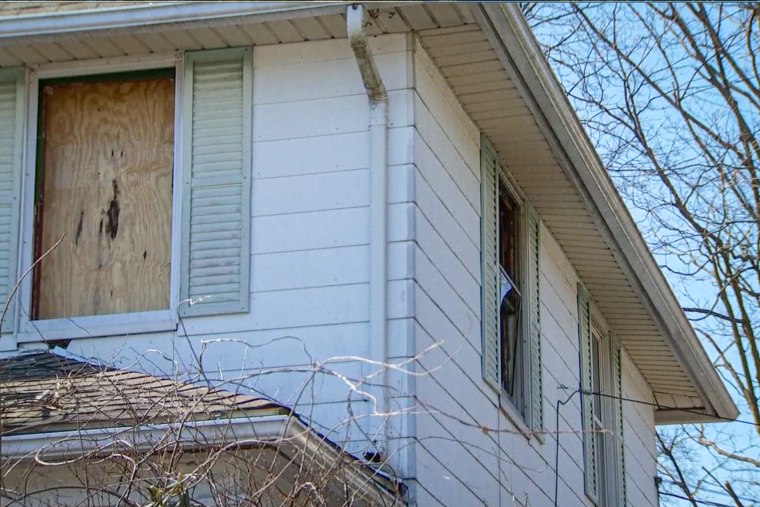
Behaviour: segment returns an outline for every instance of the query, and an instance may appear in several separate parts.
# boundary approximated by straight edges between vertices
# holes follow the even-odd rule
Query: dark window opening
[[[522,389],[522,354],[521,308],[522,302],[520,268],[520,208],[502,181],[499,181],[498,204],[498,254],[500,273],[500,313],[499,326],[502,372],[502,385],[517,406],[521,407]]]

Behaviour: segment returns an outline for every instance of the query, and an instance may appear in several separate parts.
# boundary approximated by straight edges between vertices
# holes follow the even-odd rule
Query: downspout
[[[365,28],[366,17],[364,5],[352,4],[347,9],[347,30],[349,41],[355,55],[368,97],[370,113],[370,272],[369,288],[370,320],[370,360],[377,362],[382,369],[381,392],[377,396],[375,409],[377,414],[388,414],[388,395],[387,391],[388,373],[387,368],[383,366],[387,361],[387,133],[388,97],[369,48]],[[379,425],[383,432],[379,435],[378,450],[382,454],[387,446],[387,422],[383,421]]]

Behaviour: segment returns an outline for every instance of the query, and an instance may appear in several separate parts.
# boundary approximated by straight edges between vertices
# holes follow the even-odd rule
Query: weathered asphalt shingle
[[[118,369],[60,356],[50,352],[38,352],[0,360],[0,435],[99,427],[113,427],[148,423],[173,422],[185,420],[218,419],[247,415],[258,416],[291,413],[288,409],[269,400],[131,371]]]

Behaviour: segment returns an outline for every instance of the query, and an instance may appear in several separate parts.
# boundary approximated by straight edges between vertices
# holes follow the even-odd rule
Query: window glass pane
[[[513,282],[519,287],[520,282],[519,269],[519,239],[518,230],[519,208],[504,185],[500,180],[499,185],[499,261],[502,268]]]
[[[592,336],[592,390],[595,394],[601,392],[601,384],[600,371],[601,367],[600,360],[600,348],[599,337],[597,333],[593,331]],[[600,421],[602,412],[601,405],[601,399],[599,395],[593,395],[593,412],[595,417]]]
[[[521,327],[522,301],[519,271],[519,224],[520,210],[503,183],[499,180],[499,215],[498,256],[500,268],[500,336],[502,375],[502,384],[514,403],[522,411],[522,377],[523,373],[522,362],[523,353],[521,335]]]

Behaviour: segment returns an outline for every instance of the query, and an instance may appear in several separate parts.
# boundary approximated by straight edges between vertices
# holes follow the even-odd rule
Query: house
[[[10,357],[28,349],[58,346],[79,357],[98,358],[118,367],[201,379],[222,389],[234,385],[292,408],[344,451],[381,467],[405,484],[405,503],[420,505],[656,505],[654,424],[733,419],[738,413],[571,109],[516,5],[432,3],[155,3],[4,2],[0,19],[0,186],[0,292],[6,300],[0,347]]]
[[[3,441],[3,500],[10,505],[71,505],[86,499],[87,505],[167,505],[177,501],[209,503],[221,500],[228,505],[254,498],[257,505],[280,505],[287,502],[308,506],[321,500],[329,504],[392,505],[398,500],[398,484],[381,471],[355,460],[315,432],[284,407],[265,399],[86,362],[60,353],[44,351],[19,354],[0,361],[0,384],[3,394],[0,419]]]

